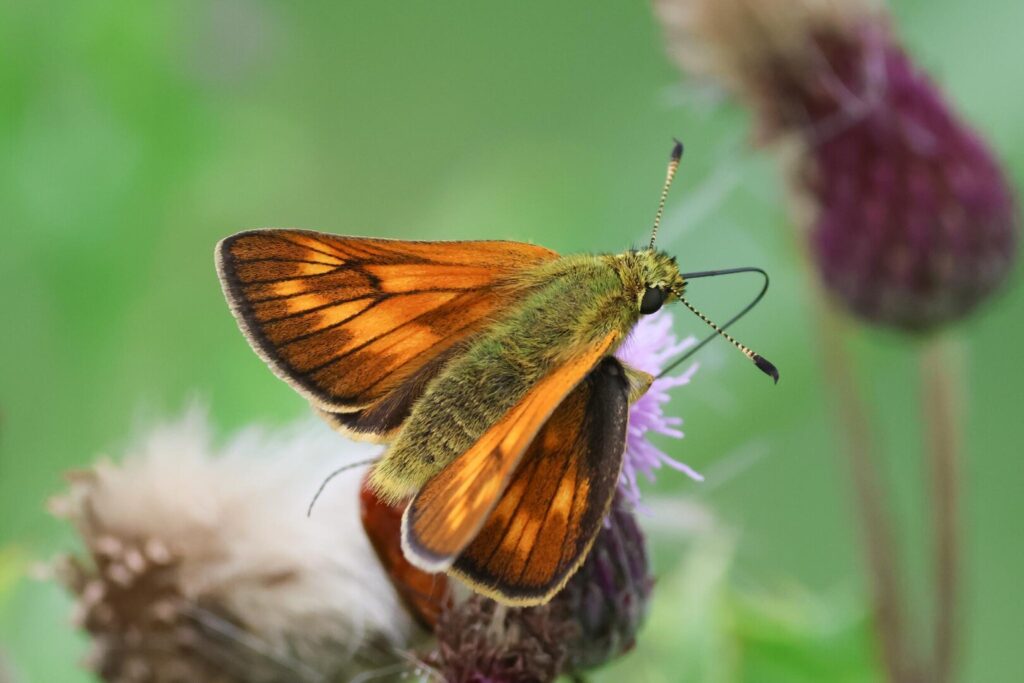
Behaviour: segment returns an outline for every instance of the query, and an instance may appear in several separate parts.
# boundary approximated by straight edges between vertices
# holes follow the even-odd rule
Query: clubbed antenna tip
[[[752,359],[756,366],[763,372],[772,378],[777,385],[780,376],[778,369],[770,362],[759,354],[753,354]]]
[[[683,144],[677,139],[673,138],[674,144],[667,170],[666,179],[663,187],[654,221],[650,242],[648,248],[653,250],[664,209],[669,189],[679,166],[683,151]]]
[[[670,160],[677,163],[680,161],[684,151],[684,144],[679,140],[673,137],[674,145],[671,154]]]

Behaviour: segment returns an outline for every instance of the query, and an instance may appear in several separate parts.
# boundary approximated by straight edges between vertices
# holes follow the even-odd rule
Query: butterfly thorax
[[[516,277],[506,285],[521,291],[517,305],[510,307],[483,332],[466,342],[464,348],[433,381],[414,408],[382,461],[374,469],[372,482],[382,496],[395,500],[408,496],[465,450],[524,397],[529,389],[555,368],[599,340],[612,336],[611,354],[640,318],[639,302],[646,288],[682,286],[673,258],[656,251],[635,251],[617,255],[576,255],[555,259]]]

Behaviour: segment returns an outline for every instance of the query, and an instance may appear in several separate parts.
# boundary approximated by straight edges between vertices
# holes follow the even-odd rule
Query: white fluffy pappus
[[[343,440],[320,421],[306,420],[283,429],[247,428],[216,448],[203,410],[192,409],[179,421],[153,429],[116,464],[106,461],[72,478],[71,493],[54,501],[54,511],[76,523],[94,558],[105,544],[157,543],[171,560],[176,592],[194,605],[216,605],[245,636],[322,671],[337,670],[338,662],[353,657],[362,647],[404,648],[412,637],[414,626],[369,543],[360,522],[359,487],[365,468],[353,468],[332,480],[308,518],[307,507],[322,480],[339,466],[373,457],[380,449]],[[87,602],[88,588],[79,594]]]

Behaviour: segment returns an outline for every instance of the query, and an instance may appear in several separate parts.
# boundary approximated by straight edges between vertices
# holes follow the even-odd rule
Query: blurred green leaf
[[[760,683],[808,683],[824,681],[839,683],[863,683],[882,680],[875,663],[870,621],[862,606],[848,600],[826,599],[814,596],[797,587],[785,591],[752,593],[735,591],[731,603],[734,614],[735,636],[743,653],[744,667],[743,680]]]
[[[720,533],[700,534],[688,545],[682,561],[669,573],[657,579],[649,619],[641,634],[636,650],[600,672],[594,680],[613,681],[631,679],[654,682],[685,681],[700,681],[704,683],[733,683],[737,681],[738,657],[729,604],[730,596],[729,579],[735,548],[735,540],[732,534],[724,531]]]
[[[17,584],[21,580],[28,565],[27,556],[21,548],[11,545],[0,548],[0,611],[2,611],[7,603]]]

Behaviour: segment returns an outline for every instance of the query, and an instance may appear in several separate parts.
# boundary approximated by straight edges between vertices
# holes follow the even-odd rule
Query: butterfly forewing
[[[613,498],[621,468],[626,436],[629,388],[620,363],[609,356],[564,400],[532,442],[503,495],[472,542],[453,564],[452,572],[477,590],[505,603],[525,605],[544,603],[569,580],[586,556]]]
[[[344,237],[294,230],[260,230],[236,234],[222,241],[217,247],[217,264],[224,291],[248,340],[279,376],[286,380],[323,412],[344,413],[372,408],[390,396],[391,402],[359,418],[334,422],[356,436],[385,437],[402,419],[427,382],[444,365],[436,361],[522,296],[515,276],[557,256],[553,251],[525,243],[492,241],[466,242],[420,242]]]
[[[403,520],[402,544],[408,558],[422,568],[431,571],[446,570],[455,559],[477,536],[513,478],[516,468],[546,422],[609,350],[617,337],[612,333],[557,368],[536,384],[518,404],[481,436],[476,443],[424,485],[406,509]]]

